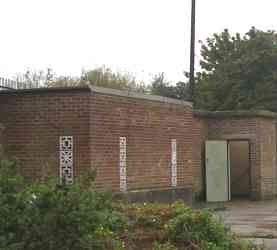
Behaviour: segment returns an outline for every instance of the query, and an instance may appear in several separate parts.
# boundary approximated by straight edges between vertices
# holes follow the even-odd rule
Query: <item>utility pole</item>
[[[190,54],[190,101],[194,102],[194,94],[195,80],[194,76],[195,66],[195,28],[196,4],[196,0],[192,0],[191,13],[191,35]]]

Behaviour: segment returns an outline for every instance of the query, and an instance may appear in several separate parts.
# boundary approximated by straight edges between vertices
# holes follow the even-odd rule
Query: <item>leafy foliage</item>
[[[18,195],[18,190],[22,188],[23,182],[22,178],[16,175],[16,165],[14,161],[10,161],[4,158],[0,158],[0,250],[13,249],[17,249],[10,246],[12,244],[17,242],[14,241],[15,237],[15,232],[17,229],[19,216],[22,212],[22,208],[18,200],[17,193]]]
[[[78,77],[62,76],[58,76],[60,77],[55,77],[52,82],[45,83],[45,87],[53,87],[57,88],[68,87],[83,87],[87,86],[85,82],[80,80],[80,78]]]
[[[167,205],[157,204],[125,204],[114,202],[110,194],[96,192],[91,184],[96,172],[91,171],[80,178],[75,184],[67,186],[56,184],[55,180],[51,179],[25,186],[22,179],[16,175],[16,166],[14,162],[1,157],[0,164],[0,250],[21,250],[25,249],[32,250],[38,249],[43,250],[73,250],[77,249],[96,250],[122,250],[126,249],[133,250],[139,249],[150,250],[175,250],[179,249],[188,250],[198,249],[209,250],[251,250],[258,249],[246,243],[242,243],[237,239],[218,221],[208,211],[195,211],[187,207],[181,202]]]
[[[181,202],[177,202],[173,204],[137,204],[121,205],[119,209],[128,219],[128,226],[123,235],[122,238],[131,249],[144,249],[163,250],[173,250],[177,249],[192,250],[196,249],[209,250],[258,250],[260,249],[245,242],[242,242],[233,235],[228,228],[208,211],[203,210],[199,211],[194,210],[186,206]]]
[[[98,68],[85,72],[82,77],[81,82],[81,83],[85,81],[88,84],[92,86],[97,86],[122,90],[129,90],[141,92],[144,92],[145,88],[144,84],[142,83],[138,83],[133,75],[129,73],[125,73],[113,72],[111,69],[103,67],[102,68]]]
[[[222,223],[219,222],[212,217],[212,214],[206,211],[196,212],[191,211],[193,210],[187,210],[186,212],[179,215],[169,221],[167,231],[168,229],[168,234],[171,241],[188,246],[195,245],[200,246],[201,249],[213,250],[230,249],[231,239],[231,235]]]
[[[21,179],[15,175],[14,163],[4,160],[0,164],[0,249],[10,250],[33,249],[50,250],[54,249],[71,250],[94,249],[92,250],[111,249],[123,249],[122,243],[117,237],[115,233],[120,231],[123,227],[124,223],[123,217],[114,208],[112,204],[111,197],[104,193],[98,193],[91,190],[85,189],[79,183],[69,186],[64,186],[56,185],[54,181],[49,181],[45,183],[36,183],[25,187],[19,186],[21,183]]]
[[[156,242],[154,245],[152,250],[177,250],[176,246],[175,246],[169,242],[168,242],[161,244]]]
[[[138,92],[145,92],[146,88],[142,82],[138,82],[133,75],[129,73],[125,73],[115,72],[109,68],[103,67],[99,67],[101,68],[97,68],[87,71],[83,71],[81,76],[77,77],[61,76],[56,78],[52,81],[46,84],[47,87],[71,87],[90,86],[94,86],[103,87],[122,90],[130,90]]]
[[[51,68],[47,68],[46,71],[27,70],[25,74],[19,73],[16,76],[16,80],[24,85],[25,88],[48,87],[72,87],[95,86],[103,87],[122,90],[129,90],[139,92],[146,92],[147,89],[142,81],[140,82],[130,73],[115,72],[110,69],[111,68],[101,67],[85,71],[84,69],[80,76],[57,76]]]
[[[160,73],[153,78],[150,88],[151,88],[151,94],[156,95],[172,98],[184,100],[188,100],[189,98],[189,86],[188,84],[183,82],[179,82],[175,85],[171,85],[169,81],[166,80],[165,75],[164,73]]]
[[[214,34],[212,38],[207,38],[207,43],[202,45],[201,55],[202,55],[201,65],[202,71],[197,75],[196,98],[196,107],[211,110],[260,109],[268,109],[277,112],[277,35],[274,31],[263,32],[253,27],[250,31],[246,33],[242,38],[240,34],[233,36],[226,30],[220,34]]]

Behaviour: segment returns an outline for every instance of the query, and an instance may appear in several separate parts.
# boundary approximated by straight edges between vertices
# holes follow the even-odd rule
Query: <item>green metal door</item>
[[[229,193],[230,188],[229,187],[229,175],[228,152],[228,146],[226,141],[206,141],[206,186],[207,202],[219,202],[228,201],[230,196]]]

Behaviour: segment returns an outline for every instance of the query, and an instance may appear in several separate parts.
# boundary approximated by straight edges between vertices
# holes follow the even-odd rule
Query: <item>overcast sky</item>
[[[97,66],[105,65],[115,70],[129,71],[148,81],[150,73],[166,72],[168,79],[174,81],[183,80],[182,71],[189,69],[190,14],[190,0],[0,0],[0,76],[12,77],[15,73],[24,71],[28,69],[44,69],[51,66],[57,74],[70,75],[79,75],[82,68],[88,69]],[[219,32],[226,28],[233,32],[245,33],[252,26],[265,30],[272,29],[277,30],[277,19],[276,15],[277,5],[277,0],[197,0],[197,18],[196,23],[197,40],[203,40],[215,32]],[[199,60],[199,45],[196,52],[196,60]]]

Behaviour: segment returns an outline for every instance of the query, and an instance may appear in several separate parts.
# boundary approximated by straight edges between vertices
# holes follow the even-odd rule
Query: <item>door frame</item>
[[[227,164],[228,182],[228,200],[230,201],[232,200],[231,183],[231,171],[230,152],[230,143],[234,141],[244,141],[248,142],[248,153],[249,173],[249,187],[250,189],[249,198],[251,198],[252,190],[252,172],[251,151],[251,140],[246,138],[238,138],[226,139],[223,138],[219,139],[211,139],[205,140],[205,145],[203,153],[204,159],[204,164],[203,175],[204,179],[203,182],[205,189],[204,188],[205,199],[207,202],[207,179],[206,172],[207,174],[206,157],[206,141],[226,141],[227,145]]]
[[[226,139],[227,143],[228,153],[228,163],[229,181],[229,190],[230,200],[232,200],[231,183],[231,169],[230,152],[230,143],[233,142],[247,142],[248,144],[248,155],[249,173],[249,180],[248,182],[250,191],[249,195],[249,199],[251,197],[252,183],[252,172],[251,155],[251,140],[249,139],[241,138],[243,139],[238,138],[236,139]]]

